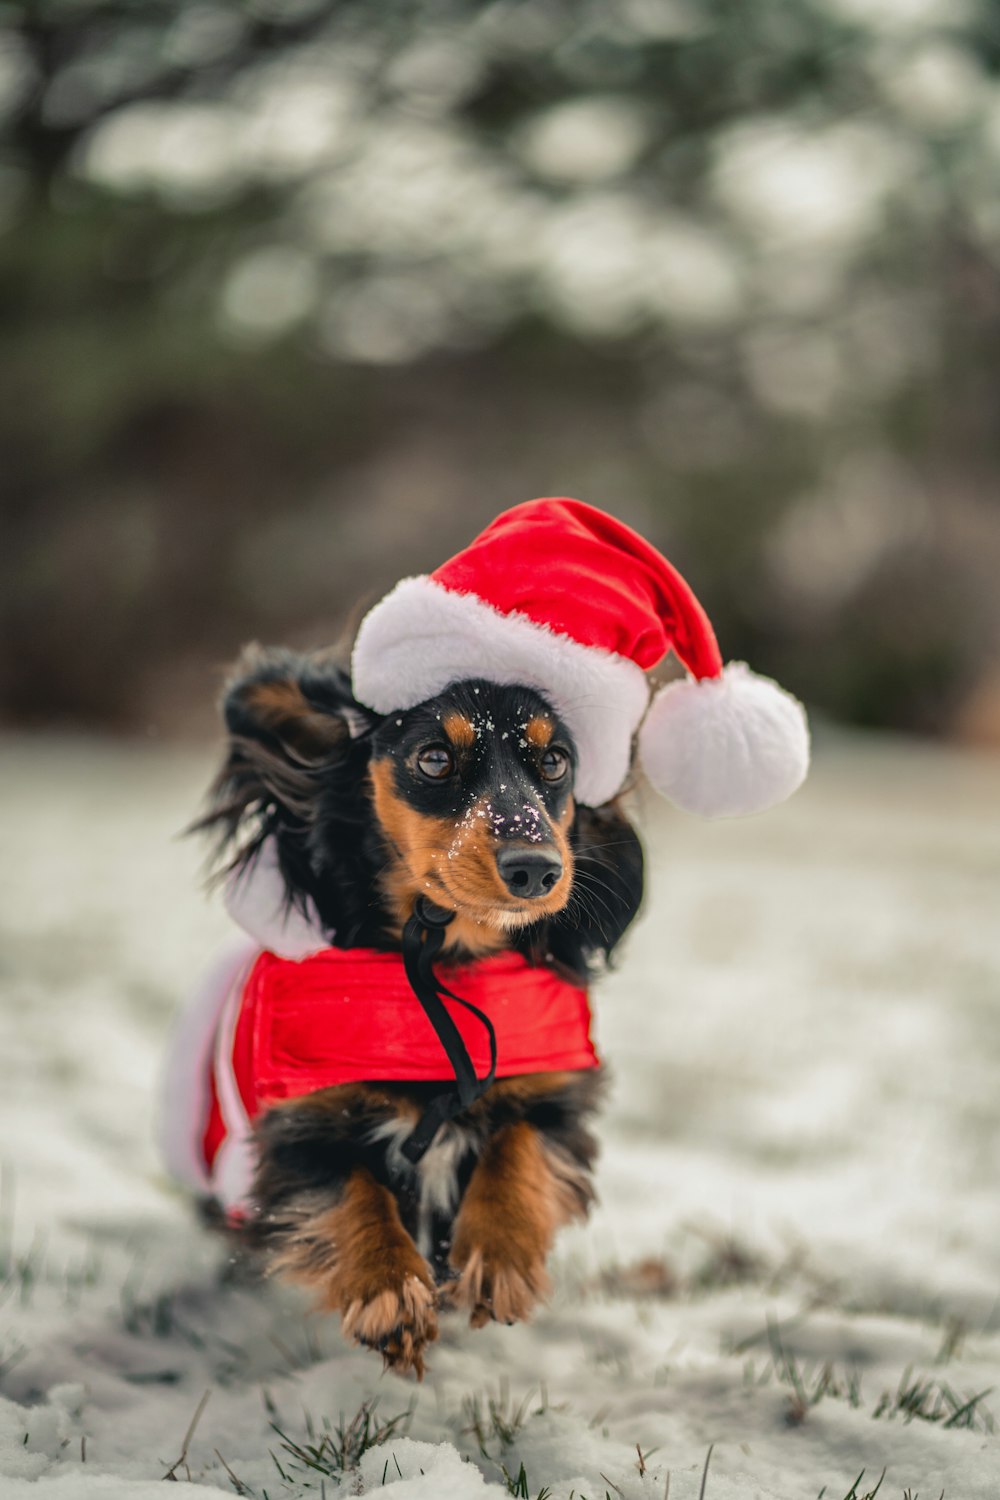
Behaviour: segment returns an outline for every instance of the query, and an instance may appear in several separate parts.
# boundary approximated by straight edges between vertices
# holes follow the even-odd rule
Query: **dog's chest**
[[[412,1132],[412,1120],[394,1119],[374,1127],[369,1137],[371,1144],[384,1143],[386,1166],[401,1198],[413,1202],[416,1222],[412,1234],[425,1257],[433,1261],[447,1248],[447,1241],[437,1243],[442,1230],[449,1230],[460,1199],[462,1165],[473,1149],[473,1136],[467,1129],[453,1122],[444,1123],[432,1144],[416,1164],[411,1164],[402,1152],[402,1146]]]

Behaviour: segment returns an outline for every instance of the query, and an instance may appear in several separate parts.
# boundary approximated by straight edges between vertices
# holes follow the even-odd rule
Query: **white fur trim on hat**
[[[706,817],[736,816],[762,811],[788,798],[802,783],[809,767],[810,739],[805,712],[800,702],[773,681],[753,674],[744,663],[729,663],[719,678],[676,680],[658,691],[639,733],[639,753],[643,769],[655,788],[683,809]]]
[[[352,656],[352,684],[357,700],[381,714],[411,708],[439,693],[452,683],[478,677],[502,685],[523,685],[541,692],[572,733],[579,757],[575,785],[578,801],[599,807],[619,790],[629,770],[631,740],[649,699],[644,671],[633,661],[564,636],[518,612],[503,614],[473,594],[459,594],[423,576],[402,580],[363,619]]]

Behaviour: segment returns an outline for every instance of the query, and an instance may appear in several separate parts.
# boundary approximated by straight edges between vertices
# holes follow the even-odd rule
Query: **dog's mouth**
[[[538,895],[527,897],[503,889],[500,879],[481,867],[466,871],[433,867],[416,878],[415,885],[435,904],[464,917],[481,926],[503,933],[516,931],[562,911],[569,901],[572,883],[572,871],[564,866],[555,880]]]

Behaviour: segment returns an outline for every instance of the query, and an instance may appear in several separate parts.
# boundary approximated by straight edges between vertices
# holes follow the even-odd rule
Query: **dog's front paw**
[[[320,1307],[341,1313],[343,1333],[350,1339],[381,1352],[387,1366],[403,1374],[412,1371],[421,1379],[424,1372],[424,1350],[437,1336],[436,1292],[431,1269],[403,1226],[395,1198],[364,1169],[357,1169],[346,1181],[334,1206],[290,1217],[270,1261],[270,1273],[300,1283],[313,1292]]]
[[[538,1300],[547,1294],[550,1285],[544,1259],[524,1247],[506,1246],[502,1249],[491,1246],[478,1246],[452,1255],[459,1274],[457,1280],[450,1284],[446,1294],[454,1306],[468,1310],[471,1327],[480,1328],[491,1320],[507,1324],[528,1320]]]
[[[389,1286],[368,1297],[356,1297],[343,1305],[342,1328],[345,1336],[382,1354],[386,1366],[401,1374],[412,1372],[421,1380],[425,1371],[424,1354],[426,1346],[438,1338],[436,1294],[434,1288],[413,1272],[407,1272],[397,1286]]]

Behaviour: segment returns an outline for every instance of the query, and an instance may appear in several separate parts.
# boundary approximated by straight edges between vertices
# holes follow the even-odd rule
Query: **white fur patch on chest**
[[[439,1130],[433,1142],[419,1162],[414,1165],[403,1155],[402,1146],[413,1131],[412,1121],[393,1119],[376,1126],[367,1137],[370,1142],[387,1141],[386,1159],[390,1172],[402,1182],[411,1182],[415,1175],[418,1183],[418,1218],[416,1240],[421,1253],[427,1258],[432,1254],[433,1216],[451,1217],[457,1207],[459,1188],[458,1169],[467,1152],[472,1148],[472,1135],[467,1129],[453,1122],[446,1122]]]

